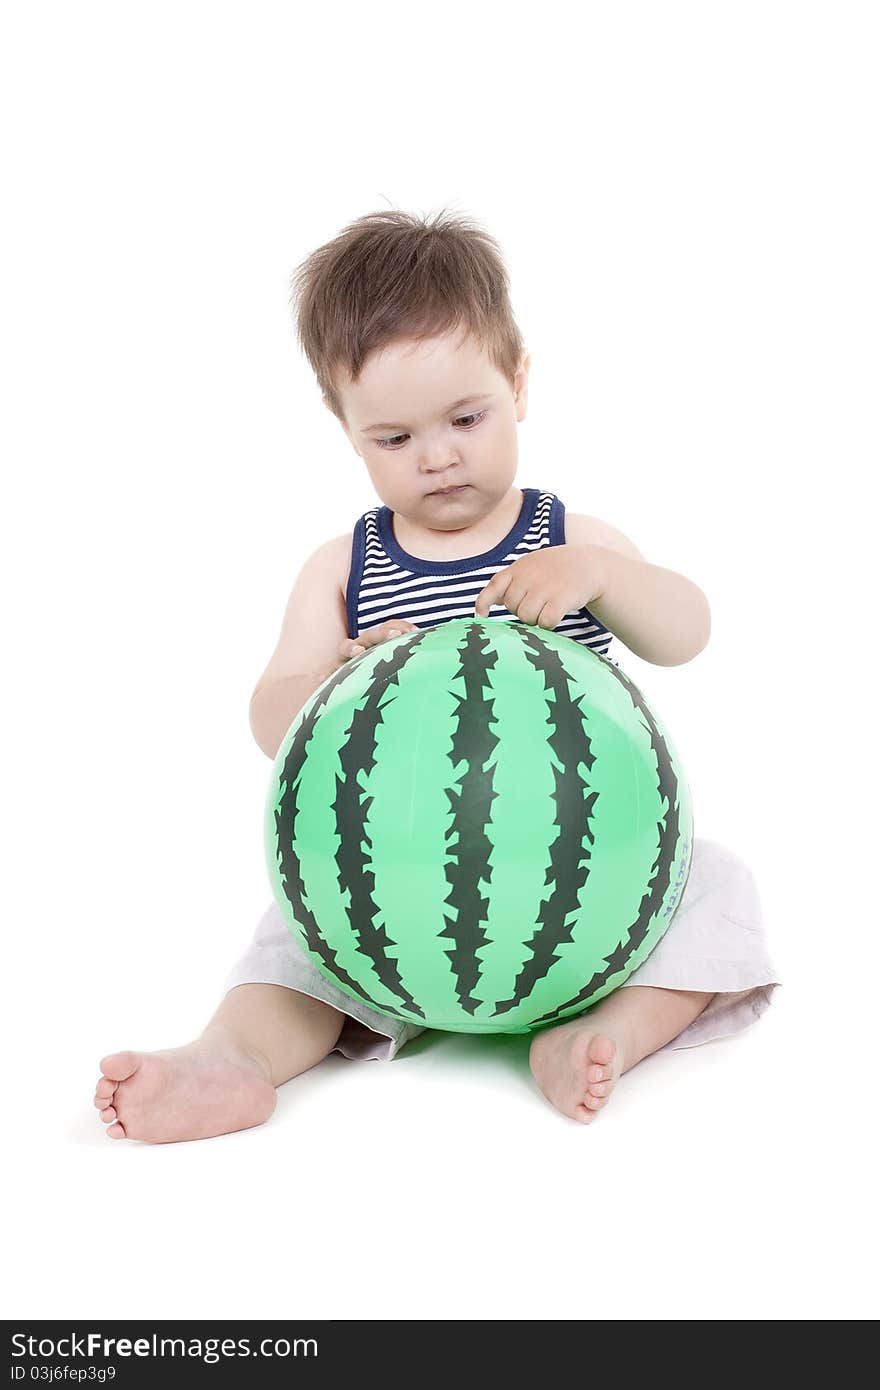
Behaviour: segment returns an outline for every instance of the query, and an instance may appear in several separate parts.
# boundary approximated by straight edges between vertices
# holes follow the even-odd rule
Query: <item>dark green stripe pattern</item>
[[[266,806],[266,849],[270,880],[287,924],[315,965],[345,992],[389,1017],[453,1031],[524,1032],[582,1012],[624,981],[666,931],[686,885],[694,838],[688,786],[669,736],[635,684],[612,662],[567,637],[519,621],[457,619],[374,646],[327,679],[293,721],[276,758]]]

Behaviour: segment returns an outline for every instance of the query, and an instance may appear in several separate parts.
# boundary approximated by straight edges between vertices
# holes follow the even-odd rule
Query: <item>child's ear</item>
[[[514,380],[514,395],[516,407],[516,417],[519,422],[525,418],[528,396],[528,374],[531,360],[530,354],[527,350],[522,358]]]

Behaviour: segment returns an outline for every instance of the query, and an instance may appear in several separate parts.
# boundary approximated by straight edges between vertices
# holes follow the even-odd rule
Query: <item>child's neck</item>
[[[453,530],[432,529],[413,524],[398,513],[392,513],[391,522],[396,541],[407,553],[425,560],[443,561],[461,559],[487,552],[495,548],[512,529],[521,511],[523,496],[522,489],[514,487],[492,512],[476,523]]]

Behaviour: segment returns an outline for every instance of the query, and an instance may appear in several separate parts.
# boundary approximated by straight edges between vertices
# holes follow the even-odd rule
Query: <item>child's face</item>
[[[494,366],[483,348],[469,335],[445,334],[421,342],[404,338],[369,356],[357,383],[339,382],[347,436],[365,463],[379,497],[393,511],[425,530],[449,532],[473,526],[492,513],[509,493],[517,468],[517,422],[525,418],[529,357],[526,353],[512,386]],[[438,489],[464,484],[464,491],[446,496],[435,495]]]

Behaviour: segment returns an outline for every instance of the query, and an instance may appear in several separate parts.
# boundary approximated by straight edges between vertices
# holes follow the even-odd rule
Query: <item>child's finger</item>
[[[369,646],[400,635],[406,632],[417,632],[418,628],[407,620],[398,620],[394,627],[373,629],[366,633],[360,634],[362,641],[349,643],[347,650],[350,658],[363,654]]]

